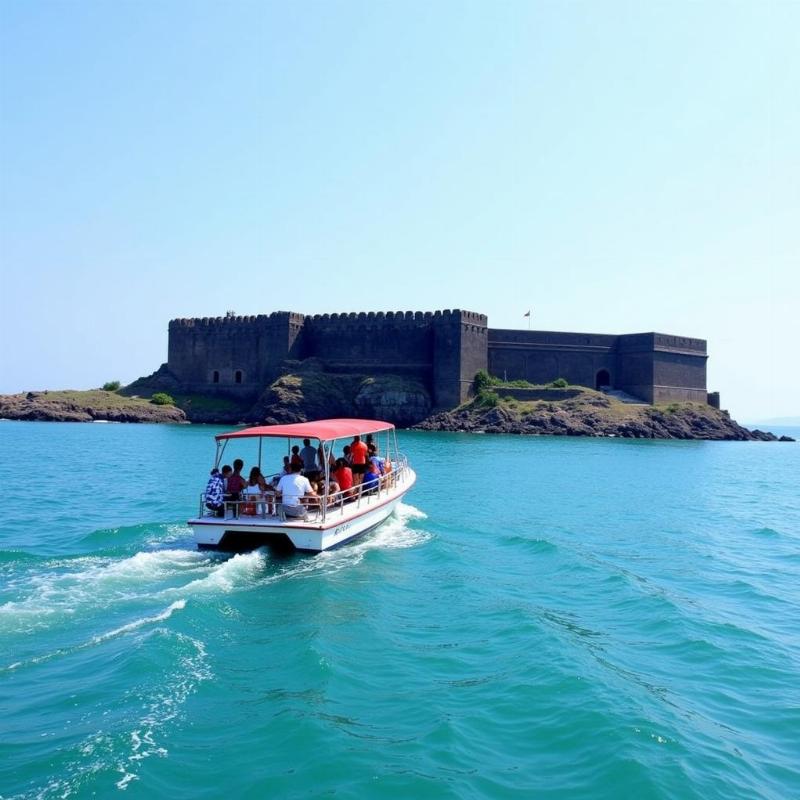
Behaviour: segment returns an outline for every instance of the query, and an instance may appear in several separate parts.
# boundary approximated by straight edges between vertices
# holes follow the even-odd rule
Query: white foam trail
[[[101,635],[97,635],[92,638],[91,644],[95,644],[103,642],[115,637],[138,629],[146,625],[168,619],[174,611],[184,609],[186,604],[185,598],[174,602],[166,609],[160,613],[151,617],[146,617],[127,624]]]
[[[427,532],[409,524],[427,518],[423,511],[401,502],[393,514],[374,532],[334,550],[304,560],[289,569],[262,577],[268,554],[260,550],[223,560],[195,550],[175,549],[143,551],[124,559],[91,556],[75,559],[54,560],[44,565],[44,571],[21,579],[7,588],[27,593],[26,597],[0,605],[0,630],[25,633],[59,624],[66,619],[79,618],[86,609],[104,609],[117,602],[183,597],[187,594],[225,594],[239,589],[327,570],[336,570],[359,563],[367,552],[376,549],[397,549],[417,546],[431,538]],[[184,576],[193,576],[192,580],[181,585],[164,588],[151,585],[179,581]]]
[[[216,563],[206,555],[195,551],[174,549],[140,552],[126,559],[115,560],[104,557],[88,557],[47,562],[38,574],[29,574],[8,585],[7,590],[23,592],[28,596],[0,605],[0,630],[27,632],[49,626],[86,608],[107,608],[112,602],[150,597],[152,584],[206,571]]]
[[[351,542],[347,542],[337,548],[304,559],[283,572],[267,576],[262,582],[267,584],[285,580],[323,574],[330,574],[359,564],[370,551],[408,548],[417,546],[430,540],[431,534],[425,531],[409,527],[407,523],[411,520],[427,519],[427,515],[415,507],[400,503],[393,514],[373,532]]]
[[[427,514],[421,510],[409,504],[403,503],[402,502],[397,505],[395,514],[404,521],[415,519],[428,519]]]
[[[105,633],[96,635],[87,641],[67,648],[63,648],[23,661],[14,662],[6,667],[0,668],[0,672],[7,671],[12,671],[24,665],[30,665],[42,663],[56,657],[70,654],[104,642],[139,629],[145,626],[166,620],[176,611],[185,608],[187,600],[181,599],[174,602],[167,608],[155,615],[138,619]]]
[[[263,570],[267,559],[266,553],[260,549],[247,553],[235,555],[231,558],[221,562],[205,576],[194,580],[183,586],[164,590],[160,593],[162,596],[177,593],[183,594],[228,593],[242,586],[252,585],[259,572]]]

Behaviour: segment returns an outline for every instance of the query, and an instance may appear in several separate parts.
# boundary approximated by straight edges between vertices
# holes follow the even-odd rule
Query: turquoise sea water
[[[320,556],[274,557],[267,550],[231,557],[196,551],[184,520],[193,513],[213,456],[212,427],[95,425],[1,422],[0,475],[6,498],[0,533],[0,797],[338,798],[792,798],[800,793],[800,444],[667,442],[404,433],[400,439],[420,478],[398,515],[364,539]]]

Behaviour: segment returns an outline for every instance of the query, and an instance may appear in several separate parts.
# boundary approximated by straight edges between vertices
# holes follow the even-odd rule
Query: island
[[[706,340],[661,333],[603,334],[489,328],[486,315],[460,309],[430,312],[410,311],[304,315],[294,312],[172,320],[169,324],[168,359],[154,372],[123,387],[115,381],[93,391],[33,391],[0,397],[0,418],[57,421],[184,422],[223,424],[285,423],[337,417],[375,418],[418,430],[662,439],[779,440],[774,434],[739,426],[721,406],[719,393],[706,390]]]

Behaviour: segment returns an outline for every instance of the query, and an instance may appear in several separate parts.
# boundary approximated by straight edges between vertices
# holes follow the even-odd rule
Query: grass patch
[[[488,389],[485,389],[476,395],[474,403],[477,407],[484,408],[493,408],[497,406],[500,401],[500,398],[497,393]]]
[[[150,406],[149,400],[140,398],[122,396],[114,392],[105,391],[101,389],[93,390],[61,390],[33,393],[37,403],[45,405],[49,404],[56,405],[70,404],[80,407],[89,407],[97,409],[116,409],[129,408],[133,406]]]

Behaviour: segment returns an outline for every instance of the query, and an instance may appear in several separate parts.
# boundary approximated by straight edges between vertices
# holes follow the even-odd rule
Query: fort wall
[[[303,334],[302,356],[320,358],[330,371],[372,371],[411,374],[427,380],[433,363],[433,333],[431,313],[397,311],[343,314],[326,314],[307,317]]]
[[[613,387],[652,403],[680,400],[706,401],[706,341],[658,333],[616,335],[566,332],[489,329],[486,315],[458,309],[431,312],[407,311],[305,315],[283,311],[264,315],[172,320],[169,325],[168,368],[185,391],[255,397],[285,369],[286,360],[317,358],[328,371],[358,373],[392,373],[416,377],[428,388],[435,407],[448,409],[469,398],[475,373],[484,368],[497,377],[543,384],[561,377],[574,384],[596,388]]]
[[[617,369],[615,348],[617,336],[602,334],[585,334],[544,331],[519,331],[493,328],[489,333],[489,371],[494,375],[512,380],[520,379],[539,384],[544,384],[561,377],[572,383],[594,388],[603,369],[609,375],[602,385],[613,385]]]

